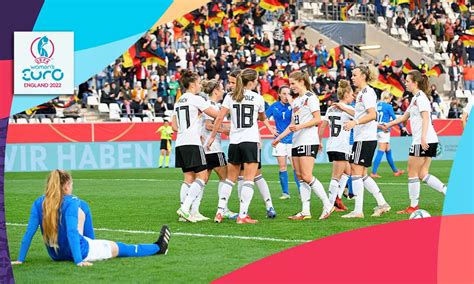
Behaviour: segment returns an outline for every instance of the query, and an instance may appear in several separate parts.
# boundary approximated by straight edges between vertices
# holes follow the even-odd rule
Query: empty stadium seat
[[[472,94],[470,90],[464,90],[464,95],[469,98],[471,95],[472,97]]]
[[[143,117],[143,122],[151,122],[151,118],[147,117]]]
[[[164,112],[164,115],[170,117],[172,116],[173,111],[172,110],[168,110]]]
[[[418,43],[420,42],[416,40],[412,40],[411,43],[414,48],[416,48],[420,49],[421,47],[420,43]]]
[[[50,118],[42,118],[41,121],[42,124],[51,124],[52,122]]]
[[[433,53],[430,49],[429,47],[425,46],[423,47],[422,48],[423,53],[429,55]]]
[[[133,117],[132,120],[132,122],[142,122],[142,119],[139,117]]]
[[[28,124],[28,120],[24,118],[18,118],[16,122],[18,123],[16,124]]]
[[[99,105],[99,101],[97,97],[95,96],[90,96],[88,97],[87,98],[87,105],[92,106],[97,106]]]
[[[456,90],[455,94],[457,98],[468,98],[468,96],[466,96],[466,94],[461,90]]]
[[[75,122],[74,118],[68,117],[64,119],[64,123],[75,123]]]
[[[121,119],[121,122],[127,122],[125,123],[131,122],[129,118],[127,117],[121,117],[120,121]]]
[[[438,61],[442,61],[443,59],[440,53],[435,53],[434,56],[434,60]]]
[[[110,112],[109,107],[108,105],[104,103],[100,103],[98,106],[98,109],[100,113],[108,113]]]
[[[31,124],[41,123],[39,122],[41,121],[37,118],[31,118],[27,121]]]
[[[164,122],[163,118],[161,117],[156,117],[152,119],[154,120],[152,121],[156,122],[160,122],[160,123]]]

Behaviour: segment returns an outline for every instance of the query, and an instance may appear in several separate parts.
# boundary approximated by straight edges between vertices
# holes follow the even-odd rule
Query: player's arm
[[[430,121],[429,114],[430,116],[429,112],[425,111],[423,111],[421,112],[422,122],[422,130],[421,141],[421,145],[423,150],[428,150],[429,146],[426,141],[427,134],[429,122]]]
[[[271,125],[268,120],[265,114],[265,112],[260,112],[259,115],[259,120],[263,122],[266,127],[271,133],[275,138],[278,134],[274,126]]]
[[[173,114],[172,119],[172,130],[175,132],[179,131],[178,130],[178,124],[177,119],[175,114]]]
[[[226,107],[222,106],[216,118],[215,119],[210,137],[209,138],[207,146],[209,148],[212,144],[214,141],[218,131],[221,127],[225,116],[229,113],[229,109]]]
[[[397,118],[394,111],[393,107],[390,104],[389,109],[389,116],[391,120],[396,120]],[[406,128],[401,124],[403,123],[398,123],[398,125],[401,131],[405,130],[406,132]]]
[[[320,111],[319,110],[317,111],[312,112],[313,118],[309,121],[305,123],[297,125],[290,126],[290,130],[295,131],[297,131],[306,128],[317,126],[321,121]]]
[[[352,108],[350,108],[346,105],[342,103],[335,103],[334,106],[350,115],[350,116],[354,116],[355,114],[355,110]]]
[[[289,135],[292,131],[290,130],[290,126],[293,125],[294,124],[289,124],[291,125],[287,127],[283,132],[279,135],[278,136],[272,143],[273,148],[274,147],[284,138]],[[293,123],[293,121],[291,122]]]
[[[367,114],[366,114],[358,119],[349,121],[344,124],[344,130],[348,131],[349,130],[353,129],[356,125],[360,125],[365,124],[371,121],[376,120],[377,115],[376,112],[375,108],[371,108],[373,107],[367,109]]]
[[[463,112],[461,119],[462,123],[462,128],[464,129],[467,123],[467,118],[468,120],[469,114],[467,112]]]
[[[21,264],[25,261],[27,253],[30,247],[31,243],[32,240],[35,234],[40,223],[40,220],[37,214],[36,205],[36,203],[34,203],[31,209],[29,221],[28,222],[27,229],[23,237],[21,244],[19,255],[17,259],[17,261],[13,261],[12,264]]]
[[[158,133],[162,131],[163,127],[164,126],[160,126],[156,131],[155,133]]]
[[[222,134],[228,135],[230,130],[226,125],[222,124],[220,128],[219,128],[217,132],[220,133],[224,133]],[[208,119],[206,119],[205,122],[205,126],[206,130],[211,131],[213,130],[213,124],[214,124],[212,120]]]
[[[410,115],[409,111],[408,110],[401,116],[400,116],[394,120],[393,120],[388,123],[384,125],[386,129],[387,129],[393,126],[393,125],[400,124],[407,121],[409,119]]]
[[[321,122],[319,126],[318,132],[320,144],[319,147],[321,149],[323,149],[323,141],[324,131],[325,129],[329,124],[325,116]]]

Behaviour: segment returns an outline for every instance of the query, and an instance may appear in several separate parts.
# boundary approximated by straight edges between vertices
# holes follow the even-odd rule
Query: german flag
[[[436,64],[438,65],[434,65],[426,74],[428,76],[433,76],[438,77],[442,74],[445,73],[444,69],[441,64]]]
[[[140,59],[136,57],[136,44],[135,44],[132,46],[122,55],[124,60],[123,65],[125,68],[129,68],[131,67],[140,65]]]
[[[342,46],[338,46],[329,50],[329,57],[326,65],[327,65],[328,68],[333,68],[335,65],[341,54],[344,54],[344,50]]]
[[[353,7],[354,3],[347,5],[343,7],[341,7],[340,12],[340,17],[342,21],[346,21],[348,18],[348,14],[349,10]]]
[[[459,8],[462,14],[463,13],[468,11],[468,7],[464,4],[460,4],[459,7]]]
[[[190,13],[187,14],[177,19],[176,22],[178,22],[184,28],[186,28],[190,23],[194,21],[194,16]]]
[[[264,96],[262,96],[264,100],[268,105],[272,105],[275,101],[276,102],[275,98],[270,94],[266,94],[268,93],[264,94],[262,95]]]
[[[280,9],[285,10],[285,5],[279,0],[261,0],[259,6],[262,8],[271,12],[274,12]]]
[[[267,57],[273,54],[273,51],[269,48],[262,45],[258,43],[256,43],[255,46],[255,51],[258,56],[263,57]]]
[[[398,0],[397,4],[399,5],[404,4],[410,4],[410,0]]]
[[[318,67],[316,71],[319,74],[324,74],[328,73],[329,69],[328,66],[323,66],[325,65]]]
[[[327,92],[329,93],[327,93],[323,95],[319,95],[318,97],[319,101],[323,101],[327,99],[331,96],[331,93]]]
[[[405,91],[405,89],[404,85],[401,81],[400,77],[399,76],[394,74],[391,74],[386,77],[386,79],[387,83],[391,86],[390,91],[390,93],[397,97],[402,97]]]
[[[418,70],[418,68],[408,57],[402,67],[402,71],[404,74],[408,74],[410,71],[414,70]]]
[[[463,34],[460,38],[462,41],[465,47],[474,46],[474,35],[467,34]]]
[[[368,84],[374,88],[381,90],[390,89],[391,86],[388,83],[384,75],[380,74],[378,78],[372,82],[371,82]]]
[[[241,14],[245,14],[249,12],[251,8],[245,4],[241,5],[239,5],[234,8],[233,11],[233,15],[234,17]]]
[[[249,66],[249,68],[254,70],[258,72],[263,72],[268,70],[269,68],[268,63],[266,62],[260,61],[262,62],[257,63],[253,65]]]

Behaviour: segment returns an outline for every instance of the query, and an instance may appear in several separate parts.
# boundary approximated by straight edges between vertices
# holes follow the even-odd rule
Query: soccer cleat
[[[309,214],[304,214],[303,212],[299,212],[294,215],[288,217],[288,219],[293,220],[308,220],[312,218],[313,217]]]
[[[227,219],[229,219],[233,220],[237,219],[238,215],[238,213],[233,212],[227,209],[224,213],[223,217]]]
[[[237,220],[236,223],[239,224],[254,224],[258,223],[258,220],[256,220],[252,219],[249,215],[246,215],[246,216],[242,218],[238,217],[237,216]]]
[[[348,210],[348,209],[343,203],[341,198],[337,197],[336,196],[335,204],[334,204],[336,208],[336,211],[340,212]]]
[[[331,214],[333,211],[334,213],[335,207],[333,206],[329,209],[323,209],[323,211],[319,218],[319,220],[323,220],[328,218]]]
[[[274,208],[273,207],[269,207],[271,208],[267,209],[267,218],[273,219],[274,218],[278,215],[277,214]]]
[[[198,222],[201,221],[206,221],[210,219],[210,218],[207,217],[202,215],[200,212],[198,212],[196,213],[192,215],[191,214],[191,218],[192,218]]]
[[[181,217],[179,217],[178,220],[178,222],[189,222],[187,220]]]
[[[279,197],[280,200],[284,200],[289,199],[292,197],[288,194],[284,193]]]
[[[169,227],[167,225],[163,225],[160,231],[160,234],[158,240],[154,243],[159,246],[160,250],[156,253],[158,254],[162,254],[166,255],[168,252],[168,245],[170,240],[171,234]]]
[[[389,212],[391,209],[390,205],[387,203],[384,204],[380,206],[378,206],[374,208],[374,213],[370,216],[375,217],[379,217],[385,213]]]
[[[192,217],[189,213],[184,212],[180,207],[177,211],[178,216],[184,219],[189,222],[194,223],[197,221],[193,218]]]
[[[398,171],[393,173],[394,176],[397,177],[402,175],[406,172],[403,170],[398,170]]]
[[[380,178],[383,176],[381,176],[376,173],[370,173],[370,177],[375,178]]]
[[[221,213],[217,213],[215,216],[214,221],[216,223],[221,223],[223,219],[223,217]]]
[[[410,214],[419,209],[419,207],[418,206],[412,207],[410,206],[405,209],[397,212],[397,214]]]
[[[364,218],[364,214],[362,213],[358,213],[354,211],[351,212],[345,215],[341,216],[341,218]]]
[[[345,199],[352,200],[354,198],[354,194],[353,193],[349,193],[348,189],[346,189],[348,188],[344,189],[343,196],[347,198]]]

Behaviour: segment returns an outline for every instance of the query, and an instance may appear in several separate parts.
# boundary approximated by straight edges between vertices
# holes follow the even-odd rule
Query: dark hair
[[[238,78],[237,77],[241,72],[241,70],[239,69],[235,69],[231,71],[231,72],[227,75],[234,78]]]
[[[309,76],[310,75],[306,72],[299,71],[295,71],[290,74],[289,78],[298,81],[303,81],[305,86],[308,91],[312,91],[311,84]]]
[[[180,82],[182,85],[186,90],[189,88],[190,84],[195,82],[199,79],[199,75],[196,73],[190,70],[185,69],[181,71],[181,77]]]
[[[244,98],[244,88],[249,82],[254,81],[258,78],[258,75],[256,71],[252,69],[246,68],[239,73],[236,78],[237,79],[236,86],[234,91],[231,95],[234,101],[241,102]]]
[[[279,87],[278,90],[278,94],[279,94],[285,89],[290,89],[291,90],[289,86],[285,85],[283,85]]]
[[[411,79],[412,81],[417,83],[418,88],[424,92],[428,97],[432,95],[429,92],[429,80],[427,76],[427,75],[421,73],[421,72],[417,70],[413,70],[408,73],[408,76],[411,76]]]

